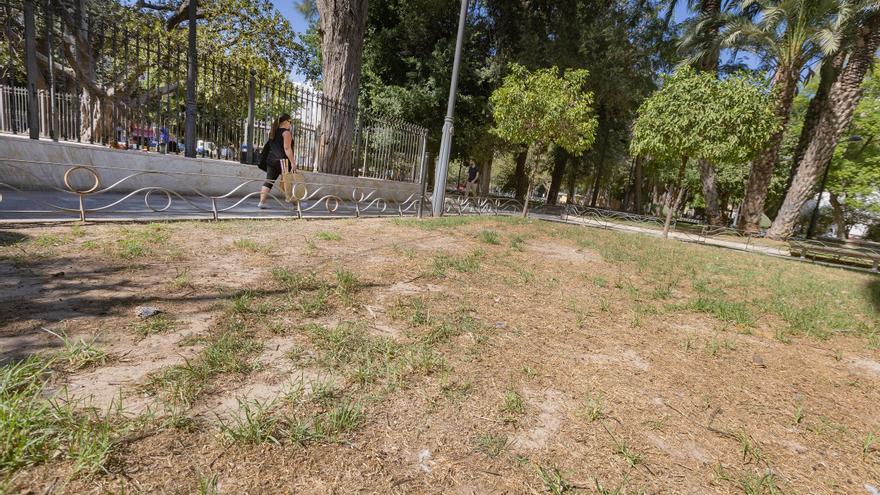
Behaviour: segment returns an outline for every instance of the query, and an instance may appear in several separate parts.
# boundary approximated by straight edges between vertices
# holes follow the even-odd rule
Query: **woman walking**
[[[270,148],[266,166],[267,180],[261,189],[258,207],[263,210],[267,208],[266,200],[271,189],[274,183],[281,174],[281,160],[284,159],[288,160],[292,167],[292,171],[296,172],[296,163],[293,151],[293,139],[291,130],[292,120],[290,115],[286,114],[282,114],[272,125],[269,135],[269,139],[267,144]]]

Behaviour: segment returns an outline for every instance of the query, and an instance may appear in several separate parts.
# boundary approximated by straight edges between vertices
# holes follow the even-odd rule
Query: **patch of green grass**
[[[357,428],[362,422],[364,418],[364,411],[362,406],[357,403],[347,402],[338,405],[323,415],[320,419],[319,425],[315,426],[316,431],[320,432],[322,436],[333,438],[351,431]]]
[[[34,355],[24,360],[0,367],[0,462],[0,472],[12,473],[23,467],[39,464],[54,459],[68,459],[72,461],[74,474],[93,473],[103,470],[117,444],[117,439],[125,433],[131,425],[120,424],[109,415],[102,416],[95,412],[87,415],[77,408],[77,400],[57,400],[46,395],[46,382],[51,371],[52,361]]]
[[[199,474],[197,478],[197,495],[220,495],[219,486],[219,474]]]
[[[408,320],[409,324],[414,327],[419,327],[427,325],[433,321],[428,305],[423,298],[417,297],[412,298],[402,298],[397,300],[390,313],[391,317],[395,319],[403,319]]]
[[[359,281],[357,276],[353,272],[339,268],[336,272],[336,293],[346,305],[350,305],[354,294],[358,289],[359,285]]]
[[[475,450],[493,458],[497,457],[509,448],[508,436],[501,434],[484,433],[474,438],[472,442]]]
[[[616,446],[615,453],[621,456],[627,463],[632,469],[643,462],[643,459],[641,455],[633,450],[625,441],[620,441]]]
[[[258,254],[271,254],[271,248],[256,241],[250,239],[246,239],[242,238],[234,241],[234,246],[239,249],[245,251]]]
[[[574,492],[575,488],[563,475],[557,467],[543,466],[538,466],[538,476],[543,485],[545,490],[552,495],[562,495]]]
[[[706,343],[706,351],[709,355],[713,357],[717,357],[721,350],[731,351],[736,349],[736,346],[734,342],[728,339],[724,339],[720,340],[716,338],[711,338]]]
[[[583,403],[582,414],[586,420],[592,423],[605,417],[603,405],[601,399],[589,393]]]
[[[870,452],[877,450],[877,446],[880,441],[880,437],[873,432],[869,432],[865,438],[863,442],[862,453],[863,458],[867,457]]]
[[[277,282],[284,286],[286,290],[292,294],[297,295],[300,291],[314,286],[317,277],[312,273],[305,275],[293,272],[289,269],[276,267],[271,272],[272,278]]]
[[[79,370],[87,367],[103,365],[107,362],[109,355],[106,351],[95,344],[97,337],[94,337],[87,342],[84,338],[74,339],[70,339],[62,335],[63,347],[57,357],[65,366],[68,370]]]
[[[175,328],[179,322],[163,314],[159,314],[152,317],[142,320],[135,325],[135,332],[142,338],[152,335],[164,333]]]
[[[321,231],[316,233],[315,237],[320,240],[327,241],[339,241],[343,239],[338,233],[326,231]]]
[[[145,227],[137,228],[125,228],[121,230],[122,237],[116,241],[116,249],[115,254],[124,259],[132,259],[146,256],[154,253],[155,249],[164,246],[169,237],[169,234],[165,226],[158,224],[150,224]]]
[[[251,444],[257,445],[267,443],[278,444],[277,432],[278,420],[270,411],[275,402],[242,399],[238,398],[238,413],[228,419],[218,418],[220,431],[222,436],[234,443]]]
[[[482,230],[479,235],[480,240],[484,243],[494,245],[498,245],[501,243],[500,236],[497,231],[491,230]]]
[[[466,216],[443,216],[437,218],[415,219],[394,219],[393,222],[398,225],[413,227],[425,230],[435,230],[449,228],[454,228],[475,223],[486,222],[487,219],[478,217]]]
[[[742,431],[739,431],[733,434],[740,446],[740,450],[744,463],[753,462],[757,464],[762,462],[764,459],[763,453],[759,446],[754,442],[746,432]]]
[[[524,251],[524,238],[520,235],[515,234],[511,234],[509,242],[510,248],[515,251],[522,252]]]
[[[328,302],[330,293],[330,289],[326,285],[322,284],[318,289],[312,292],[302,294],[299,300],[298,306],[303,315],[307,317],[315,317],[324,314],[328,309]]]
[[[189,276],[189,268],[185,268],[182,270],[177,270],[175,277],[172,280],[171,285],[172,289],[179,290],[192,287]]]
[[[798,402],[795,407],[793,415],[793,421],[795,426],[800,425],[803,421],[805,417],[805,413],[802,402]]]
[[[745,495],[782,495],[782,490],[778,487],[775,475],[769,469],[762,473],[745,470],[739,472],[731,473],[718,466],[716,469],[716,475],[720,480],[728,482],[734,485]]]
[[[432,269],[430,273],[432,277],[440,278],[445,277],[448,270],[453,269],[462,273],[469,273],[477,271],[480,266],[480,260],[484,254],[482,250],[476,249],[471,254],[464,256],[459,256],[444,254],[439,254],[434,257]]]
[[[688,305],[689,309],[710,314],[722,321],[732,323],[743,325],[753,325],[755,318],[745,303],[718,298],[701,296]]]
[[[149,375],[145,389],[153,393],[163,394],[166,400],[176,406],[189,407],[193,402],[208,386],[211,379],[219,374],[230,373],[247,374],[255,368],[248,358],[263,347],[260,343],[246,335],[242,326],[237,324],[229,324],[193,359]]]
[[[499,409],[503,416],[505,422],[514,422],[525,413],[525,405],[523,397],[514,389],[508,389],[505,393]]]
[[[32,242],[34,245],[43,248],[48,248],[60,246],[70,243],[72,240],[67,236],[52,234],[41,234],[34,238]]]

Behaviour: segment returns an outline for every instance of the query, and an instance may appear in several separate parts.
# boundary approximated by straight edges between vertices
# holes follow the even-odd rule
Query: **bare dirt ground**
[[[824,493],[869,494],[880,485],[880,290],[877,277],[772,258],[567,225],[485,218],[419,222],[414,220],[271,221],[34,227],[0,230],[0,364],[9,367],[33,354],[49,361],[43,397],[71,406],[78,420],[48,420],[56,439],[27,460],[6,448],[0,487],[11,493],[461,493]],[[145,320],[134,316],[137,306],[157,306],[163,313]],[[61,428],[81,428],[88,421],[88,435],[68,435]]]

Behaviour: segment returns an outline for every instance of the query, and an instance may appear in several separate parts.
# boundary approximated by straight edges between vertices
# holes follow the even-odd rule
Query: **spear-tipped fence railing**
[[[183,154],[186,119],[185,104],[188,57],[197,57],[196,149],[198,156],[253,164],[266,140],[271,123],[281,112],[293,116],[294,151],[299,168],[304,170],[400,181],[418,181],[425,147],[426,129],[395,118],[370,113],[332,99],[307,86],[290,81],[284,69],[270,70],[271,62],[235,60],[231,51],[215,43],[202,43],[196,54],[189,53],[184,32],[166,30],[160,19],[113,0],[24,0],[20,3],[0,0],[5,46],[0,49],[0,132],[166,153]],[[256,71],[248,62],[263,68]]]

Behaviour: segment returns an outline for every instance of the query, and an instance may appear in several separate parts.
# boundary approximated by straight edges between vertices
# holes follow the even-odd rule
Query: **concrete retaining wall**
[[[66,189],[63,178],[65,173],[72,165],[84,165],[98,172],[102,189],[133,174],[143,173],[126,180],[114,187],[113,191],[128,192],[147,187],[160,187],[185,195],[200,193],[207,196],[225,195],[246,181],[253,180],[232,194],[237,197],[259,190],[266,173],[254,166],[219,160],[197,158],[192,159],[179,156],[128,150],[119,150],[93,145],[73,143],[58,143],[46,140],[35,141],[16,136],[0,135],[0,181],[23,190],[47,190],[53,187]],[[418,194],[419,184],[304,172],[310,192],[321,186],[320,195],[332,194],[344,199],[351,199],[353,194],[368,194],[375,191],[373,196],[399,202]],[[70,173],[70,185],[78,190],[88,190],[94,185],[94,179],[88,172],[80,170]]]

